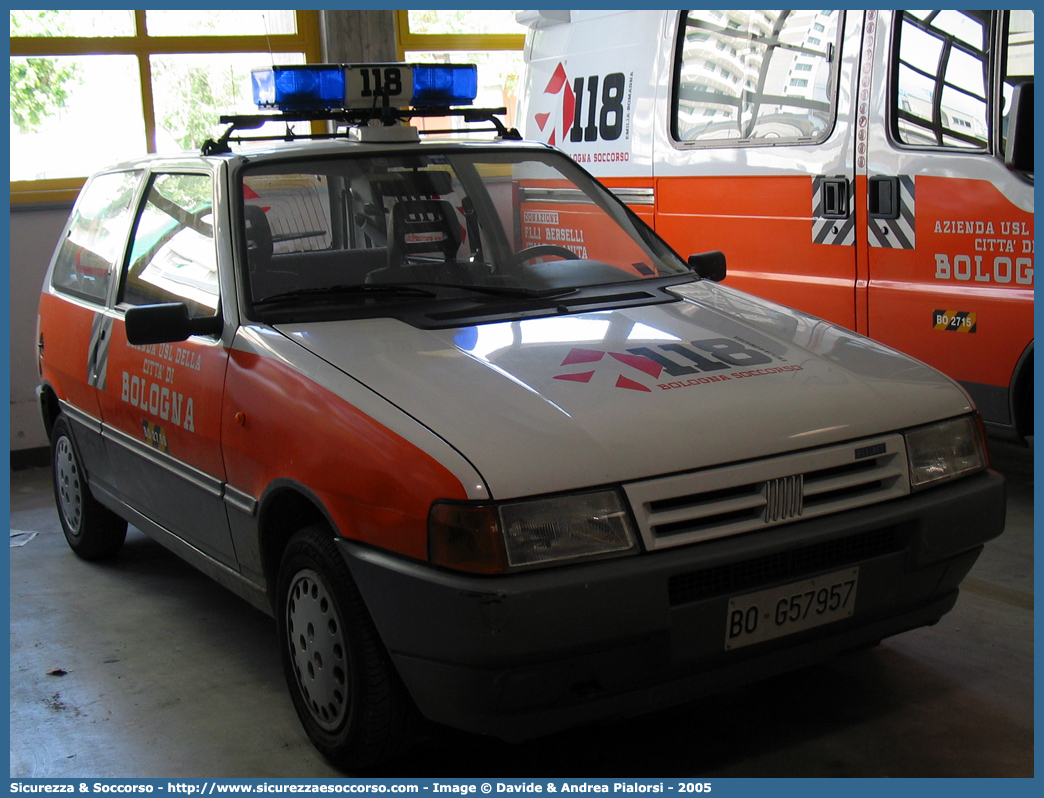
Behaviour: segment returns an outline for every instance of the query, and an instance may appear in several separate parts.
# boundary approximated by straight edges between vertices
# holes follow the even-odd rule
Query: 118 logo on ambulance
[[[574,78],[571,85],[564,66],[560,61],[543,92],[541,108],[550,110],[535,110],[534,116],[538,129],[546,136],[545,141],[553,146],[570,142],[616,141],[624,132],[629,109],[625,104],[627,79],[623,72],[613,72],[602,77],[598,75]],[[559,107],[549,107],[548,97],[557,98],[553,103]]]

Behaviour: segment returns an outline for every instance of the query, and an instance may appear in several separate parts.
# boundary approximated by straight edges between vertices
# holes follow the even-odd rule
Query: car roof
[[[404,152],[412,152],[436,149],[443,151],[498,148],[532,150],[549,150],[547,146],[540,143],[498,139],[470,140],[447,138],[429,138],[407,142],[360,142],[343,139],[305,140],[290,142],[260,142],[256,144],[242,144],[233,149],[232,155],[246,158],[252,161],[281,159],[291,156],[321,157],[325,155],[391,155]]]
[[[233,147],[230,152],[204,155],[196,151],[152,154],[124,161],[101,170],[107,172],[144,168],[151,170],[196,168],[209,169],[216,162],[240,160],[254,163],[295,158],[309,159],[343,155],[364,156],[380,156],[437,149],[442,152],[497,148],[548,152],[555,149],[539,142],[497,139],[467,140],[448,138],[431,138],[407,142],[357,142],[346,138],[316,140],[303,138],[293,141],[259,141],[255,143],[244,142]]]

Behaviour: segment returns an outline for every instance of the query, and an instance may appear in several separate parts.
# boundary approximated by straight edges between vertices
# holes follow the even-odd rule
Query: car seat
[[[254,273],[263,272],[270,262],[273,254],[273,238],[271,228],[264,210],[260,205],[244,205],[244,214],[248,264],[250,271]]]
[[[456,212],[448,201],[439,199],[422,199],[418,200],[400,200],[392,208],[389,224],[388,264],[390,268],[397,269],[409,265],[416,265],[418,261],[409,262],[411,256],[440,257],[443,263],[454,263],[462,240],[462,235]]]

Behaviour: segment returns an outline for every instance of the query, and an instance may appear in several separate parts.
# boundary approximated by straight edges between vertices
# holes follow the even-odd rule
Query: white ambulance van
[[[1034,186],[1033,181],[1033,11],[659,11],[580,11],[519,11],[517,19],[530,27],[525,50],[527,69],[520,113],[526,137],[559,146],[605,183],[682,255],[714,249],[726,253],[730,285],[812,313],[906,352],[961,381],[994,433],[1022,437],[1033,433]]]
[[[275,618],[286,681],[301,723],[319,750],[344,767],[361,767],[402,755],[423,719],[517,740],[606,717],[642,712],[810,663],[937,621],[954,606],[962,579],[1005,522],[1004,482],[990,467],[984,427],[967,394],[948,376],[836,325],[705,279],[600,184],[561,152],[506,130],[495,110],[469,108],[475,85],[445,65],[332,65],[277,68],[256,72],[255,94],[266,113],[229,117],[226,133],[197,152],[140,159],[106,169],[86,183],[53,258],[39,304],[40,409],[51,443],[56,508],[69,546],[84,559],[116,556],[133,525]],[[429,115],[489,124],[483,141],[419,136],[417,105]],[[291,129],[322,118],[339,129],[310,135]],[[714,255],[694,262],[713,272]]]

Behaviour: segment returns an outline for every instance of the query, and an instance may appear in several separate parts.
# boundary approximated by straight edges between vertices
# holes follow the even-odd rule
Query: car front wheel
[[[294,534],[283,555],[278,580],[277,622],[284,672],[297,714],[314,745],[330,760],[347,769],[366,767],[395,759],[413,742],[418,715],[381,641],[344,560],[337,550],[333,532],[326,524],[317,524]]]

